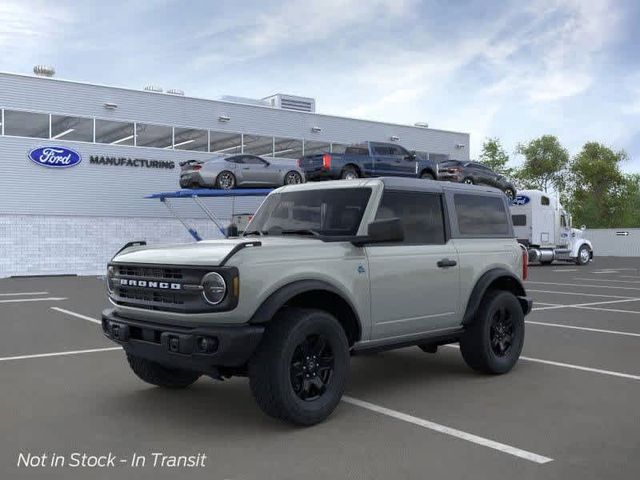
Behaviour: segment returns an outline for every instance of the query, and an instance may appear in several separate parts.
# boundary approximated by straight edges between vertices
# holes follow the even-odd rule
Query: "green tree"
[[[568,152],[560,143],[556,136],[550,135],[544,135],[526,143],[517,145],[516,152],[524,156],[525,158],[523,165],[516,173],[517,177],[526,188],[534,188],[548,191],[552,186],[557,191],[561,193],[564,189],[566,184],[565,179],[566,169],[569,162],[569,156]]]
[[[585,224],[592,228],[633,227],[639,224],[638,208],[640,204],[640,178],[636,175],[624,175],[620,169],[620,164],[626,160],[628,155],[623,151],[615,152],[606,146],[596,142],[588,142],[573,159],[570,166],[570,183],[569,206],[577,224]]]
[[[503,175],[510,176],[513,174],[513,169],[507,166],[510,159],[509,156],[504,149],[500,141],[497,137],[490,137],[485,139],[482,147],[482,151],[479,157],[480,162],[494,171]]]

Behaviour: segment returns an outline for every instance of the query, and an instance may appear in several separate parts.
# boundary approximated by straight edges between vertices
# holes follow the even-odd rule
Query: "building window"
[[[309,141],[305,140],[304,143],[304,155],[313,155],[326,153],[330,152],[331,147],[330,143],[324,142],[313,141]]]
[[[57,139],[88,142],[93,142],[93,120],[89,118],[85,118],[57,115],[51,115],[51,139]]]
[[[49,138],[49,115],[40,113],[6,110],[4,112],[4,135],[39,138]]]
[[[302,140],[282,138],[274,138],[275,148],[273,155],[274,157],[285,158],[297,159],[302,157],[303,144]]]
[[[172,148],[173,142],[173,131],[172,127],[157,125],[138,123],[136,125],[136,146],[144,147],[165,148]]]
[[[134,123],[96,119],[95,124],[95,142],[98,143],[133,146],[134,144]]]
[[[221,132],[209,131],[210,139],[210,152],[213,153],[230,154],[228,155],[242,153],[242,135],[240,134],[225,132]]]
[[[341,154],[345,153],[345,149],[349,146],[344,144],[332,143],[331,146],[331,153]]]
[[[202,130],[185,128],[176,128],[174,130],[174,149],[181,150],[189,150],[207,152],[208,150],[208,133],[206,130]]]
[[[273,137],[260,136],[254,135],[244,135],[244,153],[255,155],[263,156],[267,156],[269,157],[273,156]]]

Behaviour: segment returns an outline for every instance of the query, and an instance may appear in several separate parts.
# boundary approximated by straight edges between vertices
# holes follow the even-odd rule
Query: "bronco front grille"
[[[183,279],[182,269],[176,268],[152,267],[148,267],[129,265],[115,265],[116,274],[120,276],[140,278],[149,278],[169,280],[179,280]]]
[[[203,276],[212,271],[220,273],[225,279],[228,286],[232,285],[234,276],[238,275],[236,267],[217,267],[175,266],[150,265],[111,263],[109,267],[109,276],[108,280],[111,300],[117,305],[159,311],[182,313],[201,313],[234,309],[238,300],[229,287],[227,296],[219,305],[212,305],[203,300],[201,284]]]

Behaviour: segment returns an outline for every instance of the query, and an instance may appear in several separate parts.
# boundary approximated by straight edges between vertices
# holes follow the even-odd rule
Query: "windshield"
[[[356,234],[371,193],[371,188],[340,188],[336,189],[309,190],[288,192],[269,195],[255,215],[245,231],[245,235],[253,235],[257,234],[268,235],[307,234],[322,236],[351,236]]]

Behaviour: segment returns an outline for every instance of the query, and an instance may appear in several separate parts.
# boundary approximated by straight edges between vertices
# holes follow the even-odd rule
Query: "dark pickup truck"
[[[391,143],[365,142],[365,143],[348,146],[343,154],[329,153],[310,155],[305,156],[298,160],[299,167],[304,170],[307,181],[312,181],[338,179],[354,179],[364,177],[392,176],[433,179],[438,179],[438,170],[437,163],[430,160],[425,156],[411,152],[399,145]]]

